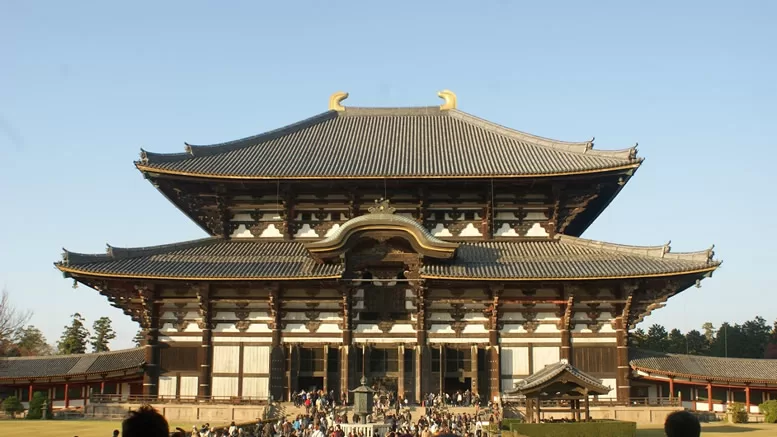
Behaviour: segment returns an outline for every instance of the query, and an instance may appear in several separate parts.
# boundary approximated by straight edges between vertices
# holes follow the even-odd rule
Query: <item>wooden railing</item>
[[[92,394],[88,402],[92,404],[138,403],[139,404],[166,404],[170,403],[183,404],[211,404],[234,405],[268,405],[268,397],[227,396],[212,396],[208,397],[194,396],[169,396],[129,395],[107,394]]]
[[[590,399],[589,404],[592,407],[639,406],[668,406],[677,407],[681,406],[681,399],[677,397],[667,398],[669,397],[656,398],[637,397],[626,400],[619,400],[614,398],[594,399]],[[553,400],[543,400],[541,403],[541,408],[568,407],[569,403],[567,401]],[[522,398],[505,396],[503,402],[510,405],[521,407],[525,407],[526,399]]]

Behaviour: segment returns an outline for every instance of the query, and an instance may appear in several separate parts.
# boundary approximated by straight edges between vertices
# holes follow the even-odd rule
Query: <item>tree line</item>
[[[32,313],[17,310],[10,302],[9,293],[4,289],[0,294],[0,356],[9,357],[50,355],[55,354],[85,354],[89,348],[93,352],[104,352],[110,350],[109,342],[117,337],[112,327],[111,319],[107,317],[101,317],[93,322],[91,332],[86,326],[84,318],[78,313],[72,315],[70,324],[64,327],[63,333],[55,346],[50,345],[42,332],[34,326],[28,324]]]
[[[636,348],[672,353],[723,357],[746,358],[777,358],[777,320],[773,325],[769,326],[764,318],[758,316],[741,324],[722,323],[717,329],[711,322],[704,323],[699,331],[695,329],[684,333],[677,329],[673,329],[667,332],[664,326],[656,324],[649,327],[646,331],[640,328],[633,331],[629,334],[629,346]]]

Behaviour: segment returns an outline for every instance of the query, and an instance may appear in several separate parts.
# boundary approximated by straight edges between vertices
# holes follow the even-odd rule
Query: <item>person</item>
[[[118,431],[120,430],[116,429],[114,430],[113,431],[113,437],[119,437],[120,432]]]
[[[123,437],[169,437],[169,426],[165,418],[152,407],[145,404],[137,410],[131,412],[127,418],[122,423],[122,428],[121,433]]]
[[[688,411],[678,411],[668,415],[665,421],[664,430],[667,437],[700,437],[701,429],[700,423],[697,417]]]

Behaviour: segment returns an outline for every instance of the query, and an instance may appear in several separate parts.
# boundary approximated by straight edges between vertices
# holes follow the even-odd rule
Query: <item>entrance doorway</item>
[[[299,389],[304,390],[309,392],[319,390],[323,388],[323,377],[298,377],[298,385]]]
[[[472,386],[472,379],[469,377],[462,378],[456,377],[446,377],[444,381],[444,388],[443,392],[450,395],[450,402],[456,405],[456,398],[457,393],[462,393],[462,396],[466,390],[471,390]]]

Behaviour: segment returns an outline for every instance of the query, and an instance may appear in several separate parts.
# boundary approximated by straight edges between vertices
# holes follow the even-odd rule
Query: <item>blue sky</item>
[[[128,346],[137,326],[94,291],[82,286],[75,290],[53,267],[63,247],[80,252],[103,252],[106,242],[118,246],[154,245],[201,237],[203,233],[155,190],[132,165],[141,147],[158,152],[182,152],[184,141],[202,144],[231,140],[265,131],[325,111],[329,95],[339,89],[351,93],[346,105],[373,106],[437,105],[436,91],[447,87],[458,94],[460,110],[518,129],[563,140],[586,140],[595,135],[597,149],[621,149],[637,143],[646,163],[584,237],[627,244],[652,245],[672,240],[673,251],[705,249],[714,243],[724,266],[710,279],[676,297],[643,323],[660,323],[685,330],[699,327],[704,322],[743,321],[759,314],[771,322],[777,317],[775,291],[775,208],[772,171],[777,152],[777,2],[528,2],[390,1],[232,2],[221,8],[214,2],[43,2],[5,1],[0,3],[0,285],[9,289],[16,306],[34,310],[33,322],[55,343],[71,313],[80,312],[90,321],[110,315],[120,335],[113,348]]]

